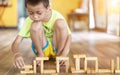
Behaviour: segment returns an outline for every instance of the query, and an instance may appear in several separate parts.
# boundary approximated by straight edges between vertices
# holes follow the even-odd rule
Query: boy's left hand
[[[65,62],[67,62],[65,60],[61,60],[59,64],[61,65],[59,66],[65,66]],[[65,55],[61,54],[61,55],[58,56],[67,57],[67,55]]]
[[[61,60],[59,64],[61,65],[59,66],[65,66],[65,60]]]

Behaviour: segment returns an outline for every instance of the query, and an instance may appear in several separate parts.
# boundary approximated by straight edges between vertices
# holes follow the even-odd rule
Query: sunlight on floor
[[[73,32],[72,35],[72,42],[75,42],[85,40],[87,41],[94,40],[109,41],[120,41],[120,37],[119,37],[112,35],[104,33],[99,32],[95,32],[91,31],[92,32]]]

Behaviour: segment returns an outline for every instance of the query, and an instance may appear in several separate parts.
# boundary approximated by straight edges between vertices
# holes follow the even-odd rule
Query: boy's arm
[[[19,53],[18,47],[20,43],[23,39],[24,38],[18,35],[15,39],[12,45],[12,50],[13,54]]]
[[[20,69],[20,68],[24,67],[25,64],[24,63],[23,59],[19,50],[19,45],[23,39],[24,38],[18,35],[14,41],[12,45],[12,51],[14,55],[14,63],[13,61],[14,66]]]

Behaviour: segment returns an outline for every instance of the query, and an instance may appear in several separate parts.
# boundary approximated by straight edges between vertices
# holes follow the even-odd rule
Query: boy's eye
[[[34,13],[32,12],[28,12],[29,15],[32,15]]]
[[[41,12],[37,12],[37,14],[41,15],[42,13]]]

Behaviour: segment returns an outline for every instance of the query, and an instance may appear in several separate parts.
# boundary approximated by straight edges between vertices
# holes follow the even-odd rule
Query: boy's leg
[[[67,32],[67,27],[65,25],[61,25],[65,23],[62,23],[60,24],[55,24],[54,28],[53,39],[53,43],[56,49],[58,50],[57,55],[57,56],[61,56],[61,54],[66,44],[67,40],[68,33]]]
[[[36,50],[37,50],[38,54],[38,56],[44,56],[44,54],[42,50],[42,46],[43,48],[46,44],[46,38],[44,32],[44,28],[43,30],[42,23],[40,22],[33,22],[31,26],[30,31],[31,39],[34,45]]]
[[[67,29],[66,25],[61,25],[65,23],[60,23],[62,24],[55,24],[54,28],[53,39],[53,43],[55,47],[55,49],[57,49],[58,50],[57,55],[58,56],[63,56],[62,53],[65,47],[66,45],[67,40],[68,36]],[[60,65],[63,66],[64,66],[65,62],[66,61],[60,61]],[[70,52],[68,51],[64,51],[65,52]],[[64,53],[67,54],[69,53]],[[66,54],[65,56],[67,56]],[[69,50],[69,49],[68,48],[68,50]]]

